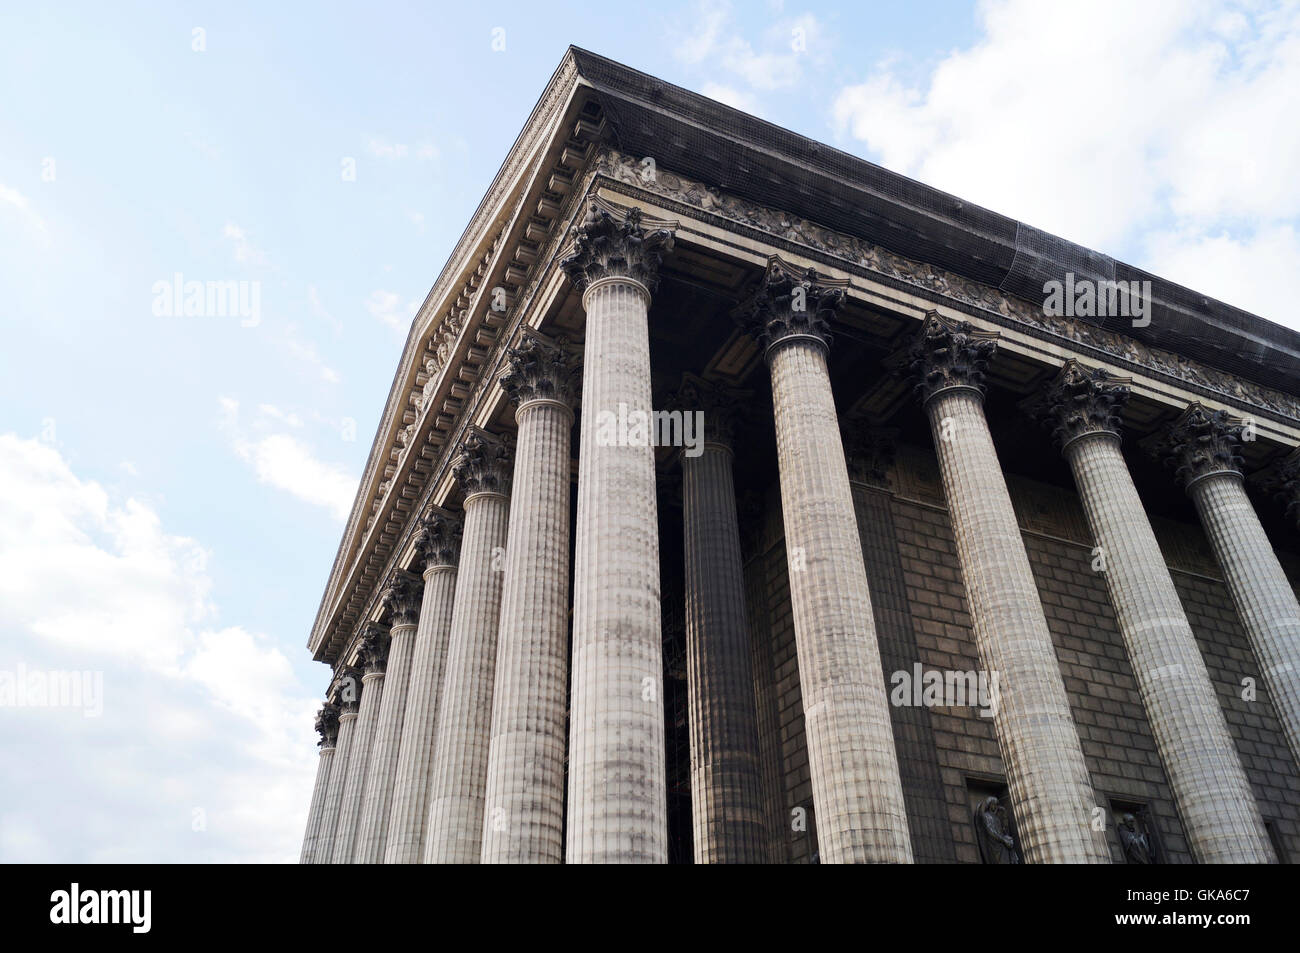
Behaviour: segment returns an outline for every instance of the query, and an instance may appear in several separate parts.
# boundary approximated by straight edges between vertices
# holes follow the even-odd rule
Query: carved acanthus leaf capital
[[[652,293],[657,285],[659,269],[664,255],[672,249],[676,223],[645,217],[638,207],[625,209],[598,199],[592,202],[582,223],[575,230],[574,245],[559,264],[581,292],[591,284],[603,278],[620,277],[632,279]]]
[[[706,380],[694,374],[686,373],[678,389],[667,398],[666,409],[686,414],[699,414],[689,422],[689,432],[704,443],[715,443],[734,449],[738,429],[748,420],[751,412],[753,396],[752,392],[735,388],[720,382]],[[687,434],[688,422],[683,415],[682,432]]]
[[[755,338],[764,351],[769,354],[778,345],[799,339],[812,340],[829,349],[831,341],[830,324],[842,301],[849,283],[848,279],[832,279],[821,276],[812,268],[800,270],[777,256],[772,255],[760,286],[752,297],[735,310],[734,316],[745,331]]]
[[[459,519],[441,510],[435,510],[427,514],[421,521],[415,537],[416,554],[414,564],[424,571],[440,566],[455,567],[458,562],[461,540],[462,524]]]
[[[1241,452],[1242,423],[1222,410],[1211,410],[1193,402],[1170,426],[1164,437],[1156,446],[1157,453],[1174,472],[1175,477],[1181,485],[1187,488],[1204,477],[1220,472],[1242,473],[1243,463]]]
[[[315,724],[315,729],[320,736],[318,746],[322,748],[334,747],[336,743],[339,725],[339,707],[327,701],[316,715]]]
[[[452,469],[453,476],[467,497],[480,493],[508,494],[512,470],[512,455],[506,441],[477,427],[470,427],[467,432]]]
[[[1277,467],[1277,477],[1274,488],[1279,500],[1284,507],[1287,517],[1295,520],[1298,529],[1300,529],[1300,448],[1297,448],[1280,461]]]
[[[556,400],[572,408],[576,398],[580,375],[580,363],[577,355],[565,338],[549,338],[529,328],[524,328],[514,346],[507,351],[504,369],[499,378],[504,391],[516,406],[535,400]]]
[[[1059,447],[1064,448],[1078,438],[1094,433],[1109,433],[1118,437],[1122,430],[1122,411],[1130,396],[1130,379],[1113,376],[1101,368],[1087,368],[1071,358],[1049,385],[1041,405],[1041,413]]]
[[[418,621],[422,590],[422,584],[417,578],[399,569],[394,574],[381,596],[382,603],[390,614],[390,625],[395,626],[415,625]]]
[[[361,672],[355,667],[348,665],[344,665],[337,670],[329,690],[328,695],[338,707],[340,716],[357,713],[362,689]]]
[[[388,628],[370,622],[363,633],[357,662],[366,675],[383,674],[386,669],[390,639]]]
[[[996,350],[999,335],[995,332],[976,329],[968,322],[953,320],[932,311],[925,318],[918,340],[912,347],[910,369],[916,382],[915,391],[923,403],[941,391],[951,388],[969,388],[984,393],[986,369]]]

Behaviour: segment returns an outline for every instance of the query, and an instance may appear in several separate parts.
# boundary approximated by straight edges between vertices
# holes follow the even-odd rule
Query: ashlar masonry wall
[[[1104,576],[1094,568],[1093,546],[1081,505],[1073,491],[1009,475],[1008,482],[1116,863],[1125,859],[1112,821],[1118,811],[1144,807],[1167,863],[1192,860],[1108,598]],[[933,455],[923,447],[901,446],[887,489],[854,483],[854,498],[886,678],[920,663],[924,670],[979,671],[979,664],[952,532]],[[1273,707],[1260,683],[1259,668],[1200,527],[1158,519],[1154,526],[1276,849],[1289,861],[1300,859],[1300,774],[1291,758]],[[754,645],[760,747],[769,788],[773,861],[809,863],[816,852],[816,833],[789,598],[788,569],[777,496],[771,493],[747,553],[746,577]],[[920,862],[980,862],[971,813],[974,799],[998,792],[1005,778],[992,721],[975,707],[890,706],[916,861]],[[1281,558],[1293,583],[1300,578],[1300,559],[1285,552]],[[1254,679],[1256,699],[1243,699],[1243,679]]]

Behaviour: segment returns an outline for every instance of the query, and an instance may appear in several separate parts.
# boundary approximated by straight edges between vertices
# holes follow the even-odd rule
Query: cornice
[[[857,237],[841,233],[788,212],[751,202],[659,167],[654,177],[643,177],[638,161],[606,145],[592,156],[597,175],[627,192],[654,196],[665,209],[701,217],[725,229],[733,230],[888,284],[938,304],[953,305],[997,325],[1013,328],[1075,352],[1091,353],[1144,374],[1274,420],[1300,426],[1300,399],[1249,381],[1178,354],[1154,348],[1129,337],[1073,319],[1044,315],[1040,306],[934,266],[906,258]]]
[[[387,445],[374,445],[360,496],[370,502],[366,526],[361,528],[355,507],[339,553],[356,552],[351,563],[336,562],[308,644],[316,659],[335,662],[353,653],[358,625],[375,611],[380,580],[386,578],[406,550],[418,515],[425,511],[449,470],[448,448],[456,445],[499,373],[504,341],[511,340],[537,291],[554,273],[558,250],[570,242],[574,212],[590,189],[592,174],[586,165],[592,142],[602,133],[600,118],[580,97],[573,97],[576,85],[562,104],[573,123],[550,116],[547,146],[536,151],[532,170],[509,201],[509,212],[495,217],[502,224],[491,253],[474,273],[475,287],[466,307],[437,325],[422,355],[427,364],[405,396],[401,422]],[[494,309],[494,288],[504,288],[504,308]],[[391,396],[380,433],[395,412]],[[411,343],[409,339],[402,366],[410,365]],[[368,494],[364,489],[380,477],[384,479]]]
[[[345,625],[354,626],[361,620],[359,589],[369,594],[381,577],[381,566],[404,526],[409,525],[439,457],[482,374],[482,364],[508,320],[519,291],[540,256],[540,244],[553,244],[560,215],[585,164],[588,147],[601,130],[599,123],[576,114],[571,129],[565,115],[577,112],[581,84],[571,52],[561,63],[412,324],[307,646],[318,659],[338,655],[327,634],[345,616]],[[493,288],[502,288],[505,295],[491,295]],[[550,152],[557,153],[555,163],[547,161]]]

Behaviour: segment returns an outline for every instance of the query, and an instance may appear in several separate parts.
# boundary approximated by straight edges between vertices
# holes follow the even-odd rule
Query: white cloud
[[[118,500],[97,483],[76,477],[56,448],[6,433],[0,440],[0,671],[92,671],[102,678],[102,715],[88,718],[82,709],[17,706],[4,709],[0,748],[6,771],[6,796],[0,810],[0,858],[7,862],[294,861],[313,781],[312,713],[316,705],[295,676],[286,657],[268,638],[239,626],[217,626],[205,550],[194,541],[166,533],[156,512],[134,499]]]
[[[1185,269],[1193,260],[1210,266],[1214,249],[1270,251],[1294,273],[1300,261],[1287,259],[1291,245],[1278,227],[1292,224],[1300,209],[1300,96],[1300,7],[1213,2],[1094,0],[1045,4],[1032,0],[991,0],[980,6],[982,37],[974,46],[948,54],[920,86],[902,82],[890,64],[881,64],[866,81],[840,90],[833,108],[841,132],[859,140],[885,166],[1074,241],[1123,257],[1148,249],[1153,259],[1136,263],[1158,273],[1163,262]],[[1246,283],[1194,274],[1170,277],[1237,303],[1261,297]]]
[[[240,419],[239,402],[233,398],[221,397],[219,427],[227,436],[236,455],[250,466],[261,483],[283,490],[304,502],[326,508],[337,521],[345,520],[349,515],[359,480],[339,465],[319,460],[304,441],[287,433],[274,431],[274,421],[301,427],[301,420],[295,415],[288,417],[276,408],[264,404],[251,423],[252,435],[248,434]]]
[[[43,234],[48,230],[45,221],[35,210],[30,201],[24,194],[13,188],[0,184],[0,209],[7,207],[14,209],[19,215],[31,228]]]
[[[382,289],[373,290],[364,306],[373,318],[396,330],[405,333],[419,308],[421,301],[413,300],[402,303],[402,296],[395,292]]]
[[[1221,232],[1210,234],[1194,231],[1157,232],[1148,237],[1146,245],[1152,272],[1202,293],[1222,300],[1296,330],[1300,330],[1300,305],[1288,282],[1260,277],[1295,274],[1300,265],[1300,235],[1289,223],[1264,227],[1240,238]]]
[[[321,380],[327,383],[336,384],[341,380],[340,374],[325,361],[314,344],[302,337],[296,324],[290,323],[285,330],[285,344],[291,354],[297,359],[313,368]]]
[[[427,140],[415,145],[391,141],[385,138],[372,136],[367,140],[366,147],[368,152],[376,158],[388,160],[398,160],[413,157],[421,161],[427,161],[437,158],[439,154],[438,149]]]
[[[766,92],[795,86],[802,80],[804,63],[824,61],[828,51],[824,31],[816,17],[806,13],[796,17],[779,17],[766,28],[758,49],[741,34],[742,27],[735,16],[732,5],[724,0],[704,0],[684,22],[689,25],[673,38],[678,58],[689,65],[714,69],[731,76],[732,82],[713,81],[709,84],[721,91],[731,91],[738,97],[744,94],[734,90],[733,83],[737,81],[753,89]],[[732,100],[710,93],[705,94],[735,106]]]
[[[227,223],[223,230],[223,237],[231,242],[233,246],[233,255],[237,263],[258,267],[262,267],[268,265],[268,259],[264,252],[252,242],[245,230],[237,224]]]

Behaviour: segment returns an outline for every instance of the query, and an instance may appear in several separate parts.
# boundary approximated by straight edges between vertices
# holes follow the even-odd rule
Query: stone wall
[[[1107,595],[1104,576],[1093,568],[1092,544],[1083,511],[1073,491],[1011,476],[1008,482],[1054,643],[1115,861],[1124,861],[1113,823],[1114,812],[1145,806],[1167,862],[1192,861]],[[919,662],[926,670],[979,671],[979,664],[957,556],[934,456],[922,448],[902,446],[885,488],[854,484],[854,495],[886,678]],[[1257,666],[1204,536],[1197,525],[1155,520],[1155,528],[1274,843],[1291,862],[1300,857],[1300,779],[1270,701],[1261,689],[1255,701],[1242,700],[1242,679],[1260,680]],[[815,829],[778,496],[769,493],[761,529],[753,534],[746,570],[757,665],[770,665],[766,692],[759,673],[760,744],[771,777],[781,779],[774,815],[774,860],[806,864],[815,852]],[[998,791],[1006,778],[991,720],[972,707],[890,706],[917,862],[979,862],[971,811],[974,800]],[[799,806],[807,811],[807,831],[792,830]],[[1282,554],[1289,573],[1300,565],[1290,554]]]

